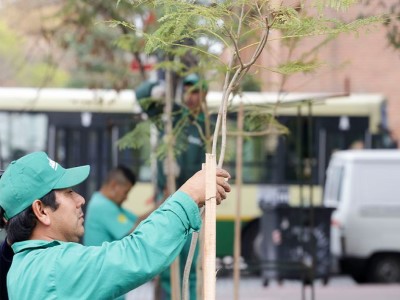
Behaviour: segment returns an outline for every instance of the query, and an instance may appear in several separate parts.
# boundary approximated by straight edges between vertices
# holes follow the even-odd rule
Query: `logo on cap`
[[[47,157],[47,158],[49,162],[50,167],[56,171],[58,166],[58,163]]]

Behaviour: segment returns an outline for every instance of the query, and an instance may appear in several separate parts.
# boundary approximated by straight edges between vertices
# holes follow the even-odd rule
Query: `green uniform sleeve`
[[[75,276],[75,280],[71,280],[71,276],[64,274],[59,277],[60,282],[69,277],[67,290],[76,289],[81,285],[80,294],[86,295],[85,299],[96,299],[96,295],[101,291],[101,294],[113,297],[126,293],[149,280],[169,266],[182,249],[188,235],[195,230],[199,230],[201,222],[198,208],[192,199],[182,192],[177,192],[148,218],[139,225],[135,232],[120,241],[104,244],[100,247],[90,247],[84,252],[84,256],[75,262],[79,265],[77,274],[92,274],[94,278],[86,277],[86,284],[82,284],[82,276]]]

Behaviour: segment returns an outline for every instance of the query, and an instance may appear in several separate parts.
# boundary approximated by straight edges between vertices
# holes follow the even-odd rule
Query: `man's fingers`
[[[227,179],[231,178],[230,174],[225,170],[220,168],[217,168],[216,173],[217,176],[220,177],[229,178]]]
[[[231,190],[230,184],[224,179],[227,177],[217,177],[217,186],[220,186],[224,188],[225,192],[230,192]]]
[[[220,202],[225,199],[226,199],[226,192],[224,188],[220,186],[217,186],[217,201],[219,197]]]

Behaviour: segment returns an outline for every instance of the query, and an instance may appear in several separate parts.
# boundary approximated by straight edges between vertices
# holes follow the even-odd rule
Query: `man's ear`
[[[42,201],[38,200],[35,200],[32,204],[32,209],[35,215],[39,222],[40,222],[44,225],[50,225],[51,221],[50,219],[50,215],[48,214],[50,207],[45,206]]]

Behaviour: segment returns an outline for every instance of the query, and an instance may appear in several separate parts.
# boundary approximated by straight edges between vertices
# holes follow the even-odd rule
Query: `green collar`
[[[202,111],[196,116],[195,120],[200,122],[204,122],[205,118],[204,112]],[[192,116],[190,110],[188,108],[184,107],[183,108],[183,114],[186,118],[188,116]]]
[[[42,248],[47,248],[57,246],[65,242],[63,242],[55,240],[51,241],[41,240],[28,240],[26,241],[19,242],[12,244],[12,248],[15,254],[26,250],[32,250]]]

